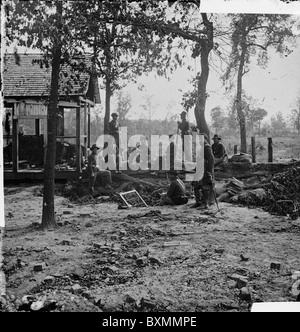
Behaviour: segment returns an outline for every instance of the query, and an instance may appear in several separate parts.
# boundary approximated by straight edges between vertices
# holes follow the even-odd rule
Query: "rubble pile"
[[[226,201],[232,203],[250,207],[262,207],[267,211],[272,214],[287,216],[294,220],[300,216],[300,167],[294,166],[286,171],[278,173],[272,176],[269,181],[263,181],[255,185],[252,184],[250,190],[243,182],[233,178],[219,190],[218,201]]]
[[[266,206],[267,211],[273,214],[285,215],[289,215],[293,219],[297,219],[300,215],[300,167],[292,167],[292,168],[284,172],[276,174],[269,183],[264,187],[267,193]]]

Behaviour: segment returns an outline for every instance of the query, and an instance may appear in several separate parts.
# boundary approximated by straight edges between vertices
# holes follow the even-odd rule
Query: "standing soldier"
[[[120,126],[118,122],[118,114],[114,113],[111,114],[111,115],[113,119],[109,122],[109,135],[113,137],[114,137],[116,146],[116,161],[117,171],[119,174],[119,128]]]
[[[189,135],[190,134],[189,127],[189,123],[186,118],[187,113],[184,111],[180,114],[181,120],[182,121],[177,121],[178,127],[178,131],[180,130],[182,141],[182,145],[183,157],[186,157],[186,160],[189,160],[187,155],[189,151],[185,151],[187,152],[185,153],[184,145],[184,141],[185,135]],[[183,165],[183,169],[185,168],[184,166],[184,162],[181,164]]]
[[[204,173],[203,177],[200,181],[196,181],[192,183],[194,190],[196,202],[192,207],[193,208],[200,207],[204,209],[208,208],[208,204],[212,204],[213,200],[214,192],[213,182],[214,172],[214,158],[211,146],[208,142],[208,138],[206,134],[201,134],[204,135]]]

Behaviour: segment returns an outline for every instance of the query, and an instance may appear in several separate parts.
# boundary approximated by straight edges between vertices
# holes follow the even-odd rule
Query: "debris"
[[[93,243],[93,246],[98,249],[102,249],[105,245],[105,243],[103,242],[98,243],[100,242],[96,243]]]
[[[91,299],[92,297],[91,292],[87,290],[86,290],[84,291],[83,291],[81,295],[85,298],[87,299]]]
[[[292,275],[292,279],[295,280],[300,279],[300,271],[294,271]]]
[[[135,298],[128,294],[126,294],[125,298],[125,302],[131,304],[132,303],[136,303],[137,301]]]
[[[150,263],[157,264],[161,265],[162,263],[162,261],[158,258],[154,256],[149,256],[148,258],[150,262]]]
[[[44,308],[47,297],[45,296],[40,299],[41,300],[36,301],[31,304],[30,309],[33,311],[39,311],[43,309]]]
[[[70,240],[69,240],[65,239],[67,240],[63,240],[59,243],[62,245],[72,245],[72,241]]]
[[[223,248],[216,248],[215,251],[217,253],[224,253],[225,249]]]
[[[66,221],[64,220],[58,220],[56,223],[56,225],[61,227],[66,225]]]
[[[240,257],[242,261],[248,261],[249,259],[249,257],[247,255],[243,254],[241,254]]]
[[[40,263],[38,263],[34,264],[33,269],[35,271],[43,271],[46,267],[46,263],[44,262]]]
[[[291,291],[294,296],[298,296],[300,293],[300,280],[298,280],[292,285],[292,289]]]
[[[72,277],[73,275],[74,279],[79,279],[84,277],[85,273],[85,271],[81,268],[77,268],[76,270],[72,272]]]
[[[140,266],[145,265],[147,262],[147,257],[143,256],[144,257],[141,257],[136,260],[136,264]]]
[[[246,286],[248,282],[248,278],[244,276],[238,274],[234,274],[231,276],[229,276],[229,278],[235,281],[236,281],[236,287],[240,289]]]
[[[73,294],[79,294],[83,292],[83,291],[82,287],[78,284],[76,284],[72,286],[71,289]]]
[[[170,242],[165,242],[163,243],[163,247],[179,246],[182,246],[189,245],[189,243],[185,241],[172,241]]]
[[[249,291],[247,287],[243,287],[240,289],[240,293],[239,295],[241,300],[250,301],[251,301],[252,297],[251,298],[251,293]]]
[[[52,285],[51,286],[55,284],[55,277],[53,276],[48,276],[44,278],[43,282],[48,285]]]
[[[119,268],[115,266],[109,266],[108,269],[109,271],[114,273],[120,270],[119,269]]]
[[[280,270],[281,266],[280,262],[271,262],[270,268],[276,270]]]
[[[70,214],[72,214],[73,211],[71,210],[64,210],[63,213],[63,215]]]

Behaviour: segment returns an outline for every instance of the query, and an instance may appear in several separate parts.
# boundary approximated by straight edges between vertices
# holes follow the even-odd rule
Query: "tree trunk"
[[[104,134],[108,135],[109,133],[110,112],[110,108],[111,90],[111,83],[110,79],[107,74],[106,79],[106,85],[105,83],[106,89],[105,104],[105,108],[104,127]]]
[[[198,97],[194,112],[198,127],[200,131],[207,134],[208,138],[210,137],[209,133],[209,129],[206,121],[205,114],[206,100],[207,96],[206,89],[209,73],[209,64],[208,62],[209,58],[209,54],[213,47],[213,26],[212,22],[209,22],[205,13],[201,13],[203,22],[207,30],[207,39],[202,41],[200,54],[201,58],[201,74],[198,81]]]
[[[237,80],[237,97],[236,95],[237,111],[238,119],[240,127],[240,132],[241,146],[240,151],[243,153],[247,153],[246,131],[246,121],[242,106],[242,80],[244,68],[246,51],[246,46],[244,42],[242,48],[242,49],[239,66]]]
[[[51,87],[50,92],[50,98],[48,108],[47,130],[48,132],[48,143],[46,153],[46,160],[44,170],[44,183],[43,200],[42,219],[41,228],[46,229],[53,228],[56,224],[55,214],[54,199],[55,170],[56,148],[56,135],[57,137],[56,128],[57,120],[58,98],[59,97],[58,93],[59,77],[61,54],[61,46],[58,46],[54,51],[52,62]]]

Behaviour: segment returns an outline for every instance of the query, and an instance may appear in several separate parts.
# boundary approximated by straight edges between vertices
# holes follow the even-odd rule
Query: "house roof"
[[[39,97],[48,96],[50,92],[51,72],[51,63],[46,67],[45,65],[41,66],[36,60],[42,60],[42,54],[20,54],[17,62],[15,55],[6,53],[3,58],[3,93],[4,97]],[[68,95],[73,96],[86,96],[91,84],[93,87],[93,96],[88,96],[88,98],[97,103],[100,103],[100,99],[99,88],[97,79],[92,79],[91,75],[85,72],[79,72],[78,69],[74,69],[69,65],[64,65],[61,71],[59,94],[60,96],[64,96]],[[86,66],[91,68],[91,60],[86,56],[71,60],[77,64],[84,63]],[[71,74],[78,75],[78,79],[69,78]],[[65,82],[72,83],[67,85],[67,90]]]

